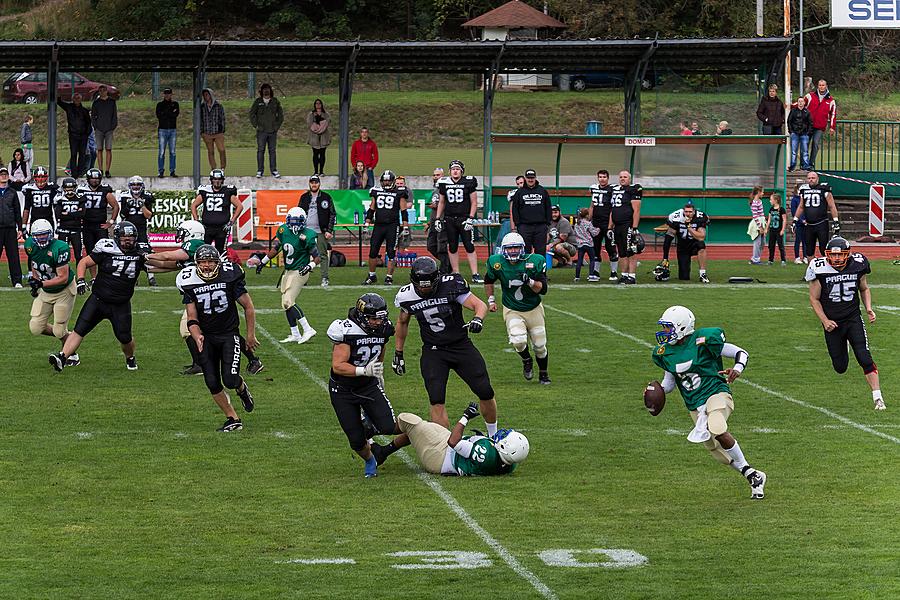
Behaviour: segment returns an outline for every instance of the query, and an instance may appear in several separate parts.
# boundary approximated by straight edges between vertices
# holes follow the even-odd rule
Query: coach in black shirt
[[[18,195],[15,189],[9,185],[9,173],[7,167],[0,165],[0,253],[5,251],[8,263],[11,282],[17,288],[21,288],[22,273],[17,244],[22,230],[22,215]]]
[[[511,225],[511,230],[517,232],[523,237],[525,244],[525,252],[546,255],[546,250],[548,229],[551,218],[551,199],[544,187],[540,185],[536,178],[536,172],[530,169],[525,171],[525,185],[514,192],[510,199]]]

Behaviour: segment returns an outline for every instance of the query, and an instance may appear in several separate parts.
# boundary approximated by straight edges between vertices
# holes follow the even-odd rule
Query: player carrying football
[[[385,261],[387,272],[384,282],[388,285],[392,284],[395,265],[395,254],[402,221],[403,232],[409,232],[407,205],[410,201],[408,188],[396,185],[397,177],[392,171],[387,170],[381,175],[380,185],[372,188],[369,193],[371,201],[365,216],[365,225],[373,225],[368,262],[368,275],[362,285],[371,285],[377,283],[376,267],[381,246],[385,245]]]
[[[522,358],[524,378],[530,381],[533,377],[533,361],[528,349],[529,337],[537,359],[539,370],[539,381],[542,385],[551,383],[548,373],[547,337],[541,296],[547,292],[546,260],[544,256],[533,254],[525,255],[525,242],[520,234],[511,231],[501,240],[500,254],[489,256],[485,277],[485,291],[488,295],[488,305],[490,313],[498,310],[494,292],[495,281],[500,281],[502,292],[503,315],[510,343]]]
[[[684,306],[672,306],[665,311],[658,322],[660,329],[656,334],[658,345],[653,352],[652,361],[666,372],[661,385],[664,392],[669,393],[677,386],[695,424],[687,440],[704,445],[718,462],[730,466],[742,474],[751,486],[751,499],[764,498],[765,473],[749,465],[738,443],[728,430],[727,421],[734,408],[730,386],[741,374],[747,365],[748,353],[735,345],[726,342],[722,328],[703,328],[695,331],[695,316]],[[722,357],[734,359],[734,367],[724,370]]]
[[[846,372],[849,364],[848,342],[853,351],[856,359],[861,367],[871,388],[875,410],[882,410],[886,408],[880,388],[879,374],[870,352],[865,326],[860,313],[859,300],[861,295],[869,322],[873,323],[877,319],[872,307],[871,291],[866,277],[871,271],[867,258],[860,253],[851,253],[850,243],[844,238],[834,237],[827,243],[824,256],[811,260],[805,278],[810,284],[809,292],[810,304],[823,326],[826,344],[835,372],[842,374]]]
[[[449,421],[445,405],[447,384],[450,370],[454,370],[480,400],[481,411],[485,418],[489,435],[497,432],[497,411],[494,393],[483,357],[467,335],[481,333],[488,306],[479,298],[472,294],[464,278],[460,274],[442,275],[436,262],[432,257],[419,257],[413,263],[410,274],[411,284],[401,288],[396,295],[395,304],[401,310],[396,324],[395,351],[392,368],[399,375],[404,375],[406,368],[403,352],[412,316],[417,318],[423,345],[420,361],[420,369],[431,404],[430,420],[448,427]],[[462,307],[474,311],[475,315],[469,323],[464,323]]]
[[[222,261],[217,249],[213,245],[205,244],[198,248],[195,254],[196,265],[186,268],[177,276],[176,285],[182,294],[188,317],[188,328],[200,352],[200,359],[205,382],[215,402],[226,416],[226,422],[217,430],[223,432],[242,430],[242,423],[230,402],[224,387],[236,390],[246,412],[251,412],[255,405],[249,389],[240,374],[241,343],[239,334],[240,320],[236,305],[241,304],[245,313],[247,332],[247,347],[252,350],[259,346],[255,334],[255,309],[251,298],[246,289],[244,273],[240,266]]]
[[[285,271],[280,278],[281,304],[290,327],[290,336],[280,341],[284,343],[296,342],[302,345],[318,333],[310,325],[303,311],[296,302],[297,297],[308,280],[311,272],[320,262],[316,241],[316,233],[306,226],[306,213],[301,207],[294,207],[289,210],[284,224],[278,228],[272,249],[264,256],[256,268],[256,273],[260,274],[267,263],[279,252],[283,253]]]

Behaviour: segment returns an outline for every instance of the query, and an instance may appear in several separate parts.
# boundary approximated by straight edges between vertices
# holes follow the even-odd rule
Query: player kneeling
[[[511,473],[517,465],[527,458],[529,451],[529,442],[523,434],[511,429],[502,429],[490,438],[481,435],[463,436],[469,420],[479,415],[477,403],[472,402],[451,431],[436,423],[425,421],[418,416],[410,413],[401,413],[398,418],[398,428],[401,433],[387,446],[372,445],[379,465],[392,453],[404,446],[412,445],[420,462],[427,472],[435,474],[471,476],[505,475]]]
[[[688,441],[704,444],[716,460],[737,470],[746,478],[751,487],[751,499],[763,499],[766,473],[749,466],[736,440],[727,430],[727,421],[734,408],[730,384],[740,376],[747,364],[748,356],[746,351],[725,341],[724,331],[719,328],[705,328],[695,331],[695,317],[690,310],[682,306],[672,306],[665,311],[658,322],[662,329],[655,334],[658,345],[652,354],[653,362],[665,371],[661,389],[669,394],[677,386],[696,426],[688,436]],[[722,356],[735,359],[734,367],[724,370]]]
[[[240,319],[235,304],[240,304],[244,309],[247,326],[246,344],[251,350],[259,346],[255,334],[255,309],[251,298],[246,289],[244,274],[240,266],[227,262],[223,263],[218,251],[213,245],[205,244],[197,249],[194,256],[196,265],[183,269],[177,277],[176,286],[182,294],[187,313],[187,325],[200,353],[200,361],[205,382],[216,403],[228,418],[218,431],[228,432],[242,429],[242,424],[230,402],[224,387],[236,390],[246,412],[251,412],[255,406],[249,389],[240,375],[241,345],[239,333]]]

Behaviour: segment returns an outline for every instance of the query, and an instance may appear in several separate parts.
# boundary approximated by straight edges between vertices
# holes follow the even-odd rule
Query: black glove
[[[300,276],[304,276],[308,274],[312,271],[314,263],[308,263],[308,264],[300,269],[298,273]]]
[[[256,273],[257,275],[261,274],[265,266],[265,264],[260,261],[260,262],[256,267]]]
[[[468,324],[468,328],[469,332],[475,334],[480,333],[483,329],[483,320],[479,317],[475,316]]]
[[[465,410],[463,415],[468,421],[480,415],[477,402],[471,402]]]
[[[444,225],[444,223],[442,219],[435,219],[434,223],[434,227],[435,231],[439,233],[443,231]]]
[[[84,278],[78,278],[76,285],[78,295],[84,295],[87,290],[87,286],[86,282]]]
[[[831,224],[831,230],[832,236],[839,236],[841,228],[840,224],[838,220],[833,220]]]
[[[29,278],[28,282],[31,289],[31,296],[37,298],[39,291],[43,286],[43,282],[40,280],[32,278]]]
[[[531,285],[534,281],[534,279],[526,273],[522,273],[521,279],[523,283],[523,285],[530,287]]]
[[[234,224],[230,221],[223,226],[223,230],[227,233],[231,232],[233,225]]]
[[[404,375],[406,371],[405,362],[403,355],[403,351],[397,350],[393,358],[392,363],[392,368],[396,374],[400,376]]]
[[[609,229],[606,233],[606,236],[609,241],[614,241],[615,234],[613,229]]]
[[[138,254],[145,255],[151,254],[153,252],[152,248],[150,244],[146,242],[139,242],[136,247]]]
[[[791,224],[791,228],[790,226],[791,233],[795,233],[796,225],[797,225],[799,220],[796,218],[794,218]]]

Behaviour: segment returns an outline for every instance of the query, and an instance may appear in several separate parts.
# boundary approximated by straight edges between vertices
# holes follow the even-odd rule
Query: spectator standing
[[[364,127],[360,131],[360,135],[359,139],[353,142],[351,149],[351,163],[355,165],[358,161],[362,161],[366,167],[368,179],[370,187],[375,184],[374,171],[379,159],[379,155],[377,145],[374,140],[369,137],[369,132],[368,128]]]
[[[92,102],[91,111],[91,118],[98,154],[99,169],[104,172],[104,176],[109,179],[112,159],[113,133],[118,124],[117,105],[115,100],[109,97],[107,85],[100,85],[98,89],[99,97]],[[104,162],[104,149],[106,158]]]
[[[786,225],[786,212],[782,205],[780,195],[773,193],[770,197],[770,203],[771,207],[768,214],[766,227],[768,231],[768,246],[769,250],[768,265],[773,264],[775,247],[777,245],[780,253],[781,265],[786,265],[784,242],[783,236]]]
[[[24,151],[25,158],[29,169],[31,169],[33,164],[33,138],[32,127],[34,119],[32,115],[26,115],[20,131],[20,144]]]
[[[249,116],[251,124],[256,130],[257,146],[257,169],[256,178],[263,177],[265,152],[268,146],[270,171],[273,177],[281,178],[277,168],[277,156],[276,152],[277,140],[277,133],[284,121],[284,113],[279,100],[275,98],[270,83],[263,83],[259,89],[259,96],[254,102],[250,110]]]
[[[94,168],[98,156],[98,152],[95,137],[94,131],[91,131],[88,136],[87,145],[85,150],[85,154],[81,169],[82,173],[86,173],[87,170]]]
[[[510,206],[511,230],[520,234],[525,241],[525,254],[534,253],[545,257],[547,251],[547,236],[551,219],[551,200],[549,194],[537,179],[535,170],[529,169],[524,172],[525,184],[522,188],[517,189],[510,199]]]
[[[223,106],[216,100],[210,88],[204,88],[202,92],[202,99],[200,109],[201,136],[207,148],[208,160],[210,166],[214,171],[217,167],[215,153],[218,149],[221,170],[226,170],[226,156],[224,136],[225,130],[225,114]]]
[[[805,97],[800,97],[795,105],[791,110],[788,117],[788,128],[791,140],[791,158],[788,171],[793,171],[797,166],[798,147],[800,154],[800,170],[810,170],[809,141],[812,130],[812,120],[811,115],[806,105],[806,101]]]
[[[716,131],[716,135],[724,136],[727,135],[733,135],[733,131],[730,127],[728,121],[722,120],[717,124]]]
[[[304,210],[307,216],[306,227],[313,230],[316,234],[316,243],[318,254],[321,258],[320,266],[322,275],[321,287],[329,287],[329,277],[328,277],[330,262],[329,242],[332,238],[336,221],[336,212],[333,200],[329,194],[320,190],[321,182],[319,176],[314,175],[309,178],[309,190],[300,196],[298,206]]]
[[[818,152],[821,146],[822,139],[826,131],[834,134],[836,121],[836,104],[834,99],[830,94],[827,83],[824,79],[820,79],[815,90],[806,95],[806,105],[811,115],[812,123],[810,158],[809,165],[810,170],[815,168]]]
[[[158,120],[158,176],[163,178],[165,170],[165,153],[168,148],[170,176],[176,177],[176,152],[177,130],[177,119],[180,113],[180,107],[178,102],[172,99],[172,89],[167,87],[163,91],[163,99],[156,106],[156,116]]]
[[[574,281],[579,281],[583,260],[586,254],[589,258],[589,272],[588,281],[593,282],[600,281],[600,277],[595,272],[596,255],[594,245],[594,238],[600,234],[601,228],[593,225],[590,216],[590,210],[587,208],[580,208],[578,214],[578,219],[573,229],[574,243],[577,249],[577,256],[575,266],[575,274]]]
[[[362,189],[367,190],[373,187],[372,181],[369,177],[368,172],[362,160],[359,160],[354,163],[354,170],[350,177],[349,189]]]
[[[433,226],[436,219],[440,196],[438,188],[438,182],[444,175],[444,169],[441,167],[436,167],[433,172],[433,190],[431,199],[429,205],[430,212],[428,221],[426,225],[427,239],[426,245],[429,252],[438,260],[441,274],[448,274],[452,273],[452,267],[449,259],[447,237],[446,231],[439,231]],[[360,165],[363,163],[356,163]]]
[[[21,191],[25,184],[31,180],[31,174],[23,149],[18,148],[14,150],[13,155],[8,167],[9,177],[9,185],[17,191]]]
[[[71,175],[76,178],[80,177],[86,169],[81,168],[85,161],[85,154],[87,146],[88,138],[92,132],[92,121],[90,112],[82,104],[82,97],[81,93],[75,93],[72,102],[66,102],[57,98],[57,104],[66,114],[70,151],[69,165],[71,170]]]
[[[321,99],[316,99],[312,110],[307,114],[306,121],[309,133],[307,142],[312,147],[313,157],[313,167],[314,173],[323,176],[324,174],[326,155],[326,150],[331,141],[330,118],[328,112],[324,109],[324,105]],[[370,175],[368,181],[373,181]],[[351,161],[355,165],[356,161]]]
[[[763,193],[763,188],[759,186],[755,186],[752,191],[749,200],[751,215],[751,221],[748,227],[748,234],[753,241],[753,245],[752,256],[749,263],[753,265],[757,265],[761,264],[761,253],[765,239],[766,227],[766,222],[763,204],[761,197]]]
[[[785,120],[785,108],[783,103],[777,94],[778,86],[772,83],[768,88],[767,95],[761,100],[757,110],[757,118],[762,124],[762,129],[763,135],[783,135],[783,127]]]
[[[22,288],[21,280],[22,276],[21,265],[19,261],[18,241],[23,230],[22,217],[18,194],[14,188],[9,185],[9,171],[7,167],[0,165],[0,253],[5,251],[7,259],[11,282],[15,288]]]
[[[559,205],[553,205],[551,208],[551,219],[549,224],[548,237],[548,250],[552,255],[556,267],[561,267],[566,266],[570,263],[572,258],[576,255],[577,249],[573,242],[574,234],[572,226],[568,219],[562,216]]]
[[[809,254],[807,250],[805,234],[806,222],[805,216],[801,213],[800,218],[794,222],[794,251],[795,255],[794,264],[801,264],[806,262],[805,257]],[[796,217],[801,200],[799,192],[800,184],[796,184],[790,202],[790,210],[792,217]],[[802,254],[800,253],[801,245],[803,250]]]

